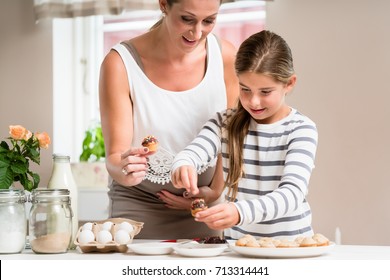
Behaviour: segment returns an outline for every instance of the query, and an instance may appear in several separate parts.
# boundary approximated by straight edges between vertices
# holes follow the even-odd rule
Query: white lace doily
[[[148,171],[145,178],[154,183],[162,184],[169,183],[171,179],[171,174],[170,169],[173,163],[174,155],[168,151],[160,147],[155,154],[149,157],[148,166]]]
[[[148,166],[148,170],[145,179],[146,179],[154,183],[162,184],[163,185],[171,181],[171,168],[175,155],[168,151],[160,147],[159,147],[156,153],[149,157]],[[216,164],[216,159],[209,163],[203,166],[199,173],[200,174],[204,172],[207,168]]]

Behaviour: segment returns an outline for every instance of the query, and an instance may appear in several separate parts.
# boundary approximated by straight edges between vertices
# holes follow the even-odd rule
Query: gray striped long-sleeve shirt
[[[237,239],[246,234],[262,237],[294,238],[299,235],[313,235],[311,224],[311,209],[305,198],[308,192],[308,185],[314,163],[318,137],[316,126],[314,122],[294,109],[292,109],[290,114],[285,118],[273,124],[258,124],[255,120],[251,119],[249,131],[244,141],[243,153],[245,174],[239,182],[238,194],[235,201],[240,217],[240,222],[235,226],[224,231],[225,238]],[[224,176],[225,180],[229,169],[226,133],[222,133],[222,126],[226,124],[226,119],[235,112],[230,109],[219,113],[207,122],[192,143],[176,156],[172,166],[172,171],[183,165],[193,165],[200,172],[213,162],[218,154],[222,153]]]

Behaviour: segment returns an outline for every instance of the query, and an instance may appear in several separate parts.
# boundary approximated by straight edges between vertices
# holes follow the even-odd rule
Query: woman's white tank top
[[[170,168],[174,156],[191,142],[208,119],[213,116],[215,112],[225,110],[227,105],[226,89],[224,79],[223,61],[219,44],[215,36],[211,33],[207,38],[207,69],[203,80],[195,87],[186,91],[176,92],[163,89],[155,85],[145,74],[127,48],[122,44],[118,44],[113,47],[120,55],[126,67],[133,105],[134,134],[132,146],[139,147],[144,137],[148,135],[154,135],[159,141],[159,151],[149,159],[150,169],[146,178],[152,182],[164,184],[170,181]]]

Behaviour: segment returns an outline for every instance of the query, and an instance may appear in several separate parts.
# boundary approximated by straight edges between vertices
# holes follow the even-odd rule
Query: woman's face
[[[287,84],[277,82],[269,76],[250,72],[246,72],[238,75],[240,86],[240,102],[247,112],[260,124],[270,124],[278,121],[287,116],[290,112],[290,108],[285,102],[285,95],[295,86],[296,76],[294,75],[290,78],[290,82]]]
[[[203,42],[207,36],[214,28],[220,5],[220,0],[181,0],[169,7],[166,1],[161,1],[163,11],[165,10],[165,21],[170,38],[177,46],[185,52],[190,52],[196,48],[199,44]]]

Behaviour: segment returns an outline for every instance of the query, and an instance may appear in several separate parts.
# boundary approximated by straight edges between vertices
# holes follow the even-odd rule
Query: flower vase
[[[11,189],[1,189],[0,192],[0,254],[5,254],[20,253],[25,247],[27,232],[27,223],[25,206],[26,198],[24,190]]]

